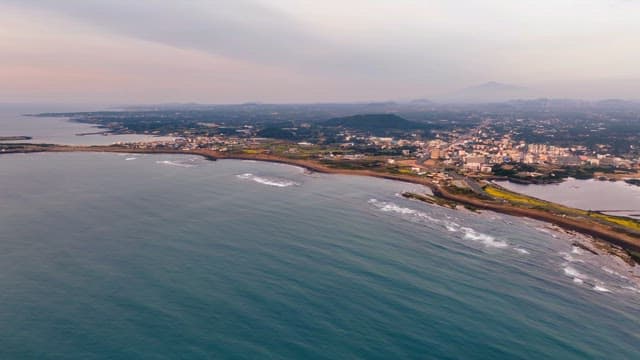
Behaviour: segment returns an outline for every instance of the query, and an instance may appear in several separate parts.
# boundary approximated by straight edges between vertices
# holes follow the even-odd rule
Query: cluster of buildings
[[[222,152],[226,152],[236,148],[245,148],[259,145],[265,139],[255,138],[230,137],[220,136],[190,136],[188,137],[174,137],[168,140],[151,141],[128,143],[116,143],[116,145],[122,145],[134,149],[165,149],[186,151],[204,149]]]
[[[552,167],[585,166],[630,169],[640,169],[640,162],[639,158],[629,159],[608,154],[605,149],[590,149],[582,145],[564,147],[538,143],[527,143],[521,140],[515,140],[511,134],[500,134],[482,126],[469,131],[454,130],[437,134],[437,138],[432,140],[423,140],[417,134],[407,133],[401,137],[381,137],[364,134],[351,134],[346,131],[338,135],[343,141],[337,145],[344,151],[336,154],[330,152],[318,154],[321,158],[332,159],[357,160],[366,157],[361,149],[366,148],[369,152],[373,149],[383,154],[395,149],[398,157],[415,159],[418,166],[428,162],[457,168],[469,173],[481,173],[490,174],[495,165],[501,164],[522,163],[531,165],[537,168]],[[241,149],[259,149],[268,139],[256,137],[254,129],[245,127],[232,136],[221,135],[213,136],[199,136],[188,134],[168,140],[125,144],[134,149],[167,149],[187,151],[201,149],[207,149],[223,152]],[[303,141],[285,151],[291,154],[300,152],[298,148],[306,148],[315,144]]]
[[[578,166],[611,167],[629,169],[639,168],[640,159],[627,159],[608,154],[590,151],[584,146],[562,147],[544,144],[528,143],[521,141],[514,141],[508,134],[499,139],[480,136],[472,136],[455,138],[450,141],[445,141],[438,139],[427,142],[418,156],[419,160],[424,161],[430,159],[442,162],[446,164],[459,167],[469,172],[491,173],[493,166],[497,164],[512,163],[522,163],[537,166]]]

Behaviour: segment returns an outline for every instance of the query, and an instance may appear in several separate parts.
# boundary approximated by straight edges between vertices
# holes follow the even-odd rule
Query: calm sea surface
[[[445,209],[407,200],[396,195],[404,190],[421,190],[412,185],[370,178],[306,174],[301,169],[283,165],[237,161],[210,162],[190,155],[42,154],[0,155],[0,359],[346,359],[635,359],[640,354],[640,287],[633,277],[638,272],[612,257],[592,255],[572,246],[573,237],[556,232],[543,223],[485,212],[480,214]]]

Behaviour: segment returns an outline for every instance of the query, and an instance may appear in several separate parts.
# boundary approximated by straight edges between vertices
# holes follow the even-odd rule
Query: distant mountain
[[[492,81],[478,85],[465,88],[439,97],[439,101],[467,103],[476,103],[499,102],[523,98],[531,98],[531,91],[524,87],[509,84],[505,84]]]
[[[332,127],[342,127],[355,130],[366,131],[377,133],[396,130],[403,131],[407,131],[424,128],[425,127],[421,124],[407,120],[394,114],[364,114],[345,117],[334,118],[321,123],[325,126]]]
[[[409,104],[416,105],[433,105],[434,103],[434,102],[428,99],[414,99],[409,102]]]

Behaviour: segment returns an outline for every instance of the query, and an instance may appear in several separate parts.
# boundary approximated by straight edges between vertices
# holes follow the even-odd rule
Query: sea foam
[[[612,292],[612,291],[600,285],[594,285],[593,290],[599,292],[605,292],[609,293]]]
[[[423,212],[408,208],[400,206],[396,204],[391,202],[387,202],[379,201],[375,199],[372,199],[368,202],[376,207],[381,211],[386,212],[391,212],[396,213],[402,215],[408,215],[420,219],[424,219],[434,223],[441,223],[441,220],[434,218]]]
[[[462,229],[464,232],[464,238],[468,240],[476,241],[481,243],[488,247],[499,248],[505,248],[509,245],[505,242],[500,240],[496,240],[493,236],[486,234],[478,232],[472,228],[464,227]]]
[[[589,277],[570,266],[565,266],[563,269],[564,274],[569,277],[571,277],[573,282],[576,284],[580,285],[584,284],[584,281],[589,279]]]
[[[300,184],[296,182],[289,180],[285,179],[261,177],[250,173],[244,173],[246,174],[235,175],[240,179],[247,180],[251,180],[257,183],[270,186],[283,188],[293,186],[299,186]]]
[[[195,165],[181,162],[169,161],[170,160],[165,160],[163,161],[156,161],[157,164],[172,166],[178,167],[187,168],[195,167]]]
[[[464,240],[471,240],[482,244],[487,247],[496,248],[505,248],[510,245],[504,241],[495,239],[493,236],[479,232],[469,227],[463,227],[453,221],[434,218],[426,213],[409,208],[403,207],[391,202],[378,201],[377,199],[370,199],[368,203],[372,204],[381,211],[386,212],[391,212],[410,217],[417,220],[425,220],[431,223],[440,224],[447,230],[450,232],[455,232],[462,231]]]
[[[570,266],[566,266],[563,270],[565,274],[566,275],[570,277],[577,278],[586,278],[586,276],[574,268]]]

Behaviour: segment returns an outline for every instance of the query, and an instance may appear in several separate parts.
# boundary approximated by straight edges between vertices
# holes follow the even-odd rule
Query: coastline
[[[211,161],[227,159],[234,160],[249,160],[276,163],[291,165],[300,167],[310,171],[326,174],[335,174],[365,176],[412,183],[425,186],[433,190],[438,187],[433,182],[407,175],[382,173],[370,170],[361,170],[339,169],[329,167],[311,160],[294,159],[286,158],[265,154],[245,154],[225,153],[209,150],[191,150],[187,151],[175,150],[163,150],[133,149],[113,147],[95,146],[58,146],[54,145],[49,147],[27,152],[100,152],[123,153],[160,154],[187,155],[196,155],[201,156]]]
[[[428,187],[436,197],[478,209],[487,210],[519,217],[526,217],[550,223],[567,230],[578,232],[607,242],[625,250],[636,263],[640,263],[640,234],[587,219],[577,219],[564,216],[543,210],[521,207],[510,204],[486,200],[476,196],[455,193],[448,191],[445,187],[426,179],[408,175],[383,173],[370,170],[335,169],[311,160],[293,159],[265,154],[243,154],[225,153],[209,150],[194,150],[184,151],[178,150],[134,149],[111,146],[64,146],[53,145],[4,153],[66,152],[99,152],[124,153],[190,155],[201,156],[210,161],[215,161],[221,159],[250,160],[286,164],[300,167],[310,171],[327,174],[365,176],[416,184]]]
[[[630,233],[622,232],[613,228],[599,223],[559,216],[546,211],[517,207],[506,204],[492,203],[461,195],[451,193],[440,187],[433,193],[442,198],[472,206],[477,208],[520,217],[526,217],[546,222],[560,227],[566,230],[574,231],[600,239],[621,247],[627,251],[640,252],[640,236],[634,235]],[[638,262],[637,256],[633,258]]]

